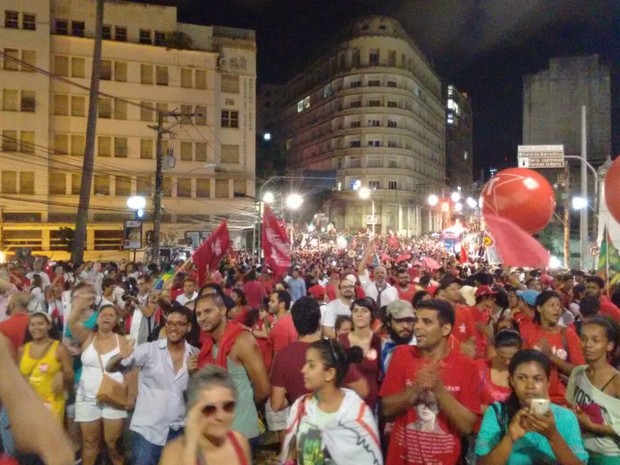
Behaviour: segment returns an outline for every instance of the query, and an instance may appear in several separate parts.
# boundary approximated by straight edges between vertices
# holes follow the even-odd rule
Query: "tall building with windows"
[[[451,189],[462,188],[467,189],[471,187],[473,182],[473,131],[472,108],[468,95],[459,91],[454,85],[446,85],[444,89],[444,99],[446,103],[446,170],[447,182]]]
[[[346,39],[286,84],[280,95],[278,120],[274,130],[274,138],[286,151],[289,168],[294,171],[336,171],[337,187],[325,205],[325,212],[338,229],[355,229],[375,226],[376,232],[393,231],[408,235],[416,235],[437,229],[437,215],[427,208],[426,199],[430,193],[437,192],[445,186],[445,112],[440,81],[431,66],[399,23],[392,18],[375,16],[355,21],[348,31]],[[371,188],[370,198],[363,200],[358,194],[361,187]]]
[[[176,244],[187,236],[194,238],[209,231],[226,217],[232,232],[252,226],[255,167],[255,128],[256,44],[254,31],[214,26],[201,26],[177,22],[177,7],[129,2],[106,2],[105,9],[95,158],[86,257],[111,256],[122,245],[123,221],[133,217],[126,205],[127,197],[140,194],[147,198],[146,230],[150,229],[155,176],[157,111],[176,113],[163,119],[162,153],[164,158],[162,245]],[[0,11],[4,27],[0,29],[0,129],[1,133],[0,170],[0,250],[29,247],[36,252],[61,254],[60,227],[73,227],[80,188],[95,28],[95,3],[87,0],[42,0],[34,2],[15,2],[0,0]]]

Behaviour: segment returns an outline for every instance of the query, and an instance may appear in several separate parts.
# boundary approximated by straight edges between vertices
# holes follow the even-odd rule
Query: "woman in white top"
[[[42,312],[46,313],[45,297],[42,280],[40,275],[33,275],[29,292],[30,296],[30,300],[28,305],[28,309],[29,313]]]
[[[95,330],[88,329],[84,324],[87,317],[86,311],[93,306],[95,298],[93,286],[81,283],[75,286],[72,297],[72,310],[67,322],[74,338],[82,343],[82,371],[76,395],[75,414],[75,421],[80,424],[83,439],[82,460],[83,465],[94,465],[100,450],[101,438],[105,440],[111,461],[115,465],[122,465],[124,460],[123,451],[119,449],[125,420],[127,412],[96,401],[96,396],[103,377],[103,369],[110,358],[119,353],[122,346],[128,343],[124,337],[119,337],[115,332],[117,325],[117,311],[113,305],[104,305],[98,309]],[[123,381],[123,375],[119,373],[107,374],[117,381]]]
[[[590,455],[589,465],[608,465],[620,463],[620,373],[609,363],[618,348],[620,333],[617,323],[603,317],[597,316],[583,323],[581,334],[581,343],[587,365],[576,367],[571,374],[567,388],[566,398],[569,404],[573,405],[581,428],[585,447]]]

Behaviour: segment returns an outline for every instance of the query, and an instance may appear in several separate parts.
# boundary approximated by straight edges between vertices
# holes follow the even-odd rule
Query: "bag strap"
[[[36,360],[36,362],[25,377],[28,381],[34,371],[45,357],[52,346],[54,344],[55,340],[51,340],[46,347],[42,355],[39,359]],[[30,348],[33,347],[31,343],[28,349],[29,351],[29,357],[30,355]]]
[[[502,436],[505,435],[505,422],[504,418],[505,410],[504,408],[500,408],[497,403],[493,402],[490,406],[493,410],[496,416],[496,419],[500,428],[500,430],[502,434]],[[504,406],[500,403],[501,404],[498,404]]]
[[[97,354],[98,359],[99,363],[102,373],[104,373],[105,375],[106,372],[103,365],[101,356],[97,349],[95,345],[96,337],[96,335],[95,334],[92,344],[93,348]]]

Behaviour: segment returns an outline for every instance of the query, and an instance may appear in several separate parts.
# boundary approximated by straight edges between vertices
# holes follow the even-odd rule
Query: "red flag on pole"
[[[550,254],[538,241],[509,219],[495,215],[489,214],[485,214],[484,219],[492,233],[499,255],[504,265],[511,266],[538,268],[545,268],[549,266]]]
[[[459,258],[460,263],[464,264],[469,262],[467,251],[463,243],[461,241],[461,248]]]
[[[261,241],[266,265],[273,271],[276,279],[284,273],[287,268],[291,266],[290,251],[290,244],[286,229],[278,221],[275,215],[269,206],[265,203],[263,214],[262,233],[262,237]]]
[[[197,269],[198,286],[203,286],[206,275],[207,267],[211,270],[216,269],[221,259],[230,248],[230,239],[227,227],[226,221],[223,221],[218,227],[199,247],[194,253],[192,257],[193,261],[196,265]]]

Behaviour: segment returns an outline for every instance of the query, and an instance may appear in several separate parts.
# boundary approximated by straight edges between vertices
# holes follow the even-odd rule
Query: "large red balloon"
[[[604,183],[605,195],[605,200],[610,213],[616,221],[620,223],[620,156],[618,156],[612,164],[607,172]]]
[[[482,214],[494,214],[509,219],[531,235],[543,230],[549,222],[555,210],[555,199],[553,189],[548,180],[536,171],[525,168],[511,168],[499,172],[485,185],[481,194]]]

